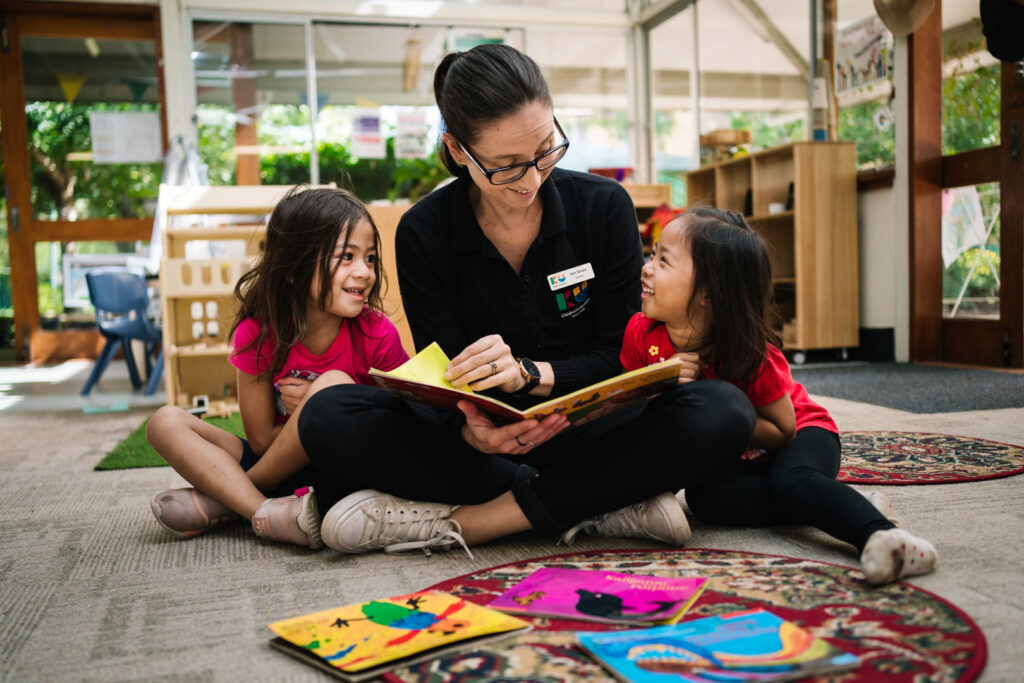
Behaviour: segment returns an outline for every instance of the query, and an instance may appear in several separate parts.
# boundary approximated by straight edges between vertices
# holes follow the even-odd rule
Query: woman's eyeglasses
[[[530,167],[535,167],[540,171],[544,171],[554,166],[563,158],[569,146],[569,141],[555,118],[554,120],[555,127],[563,139],[562,143],[531,161],[493,169],[486,169],[482,164],[470,151],[467,147],[460,142],[460,147],[477,167],[487,178],[492,185],[501,185],[511,183],[523,177]]]

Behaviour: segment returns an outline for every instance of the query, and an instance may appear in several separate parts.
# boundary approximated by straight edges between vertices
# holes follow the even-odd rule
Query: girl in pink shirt
[[[684,362],[680,384],[702,379],[724,379],[743,390],[758,414],[749,452],[722,475],[686,490],[687,503],[697,517],[712,523],[757,526],[784,524],[811,524],[857,547],[867,582],[881,584],[933,571],[937,553],[930,543],[896,526],[891,503],[880,493],[863,495],[836,480],[840,463],[840,445],[836,425],[826,410],[810,399],[804,387],[793,378],[776,334],[770,328],[771,271],[765,243],[738,214],[697,206],[667,224],[651,258],[641,270],[642,308],[627,324],[620,360],[627,371],[676,356]]]
[[[391,370],[409,359],[392,324],[381,311],[383,275],[379,260],[380,242],[378,232],[363,204],[344,189],[294,189],[276,205],[267,225],[265,252],[253,268],[240,279],[235,291],[241,303],[232,331],[233,347],[230,362],[236,367],[239,406],[246,440],[215,427],[173,405],[158,409],[147,425],[147,440],[193,487],[161,491],[152,498],[151,506],[158,521],[176,536],[186,539],[242,517],[250,520],[258,536],[315,548],[320,547],[320,515],[312,487],[303,486],[290,495],[275,498],[266,495],[316,478],[303,454],[289,453],[273,458],[261,458],[309,396],[327,386],[345,383],[370,383],[368,369]]]

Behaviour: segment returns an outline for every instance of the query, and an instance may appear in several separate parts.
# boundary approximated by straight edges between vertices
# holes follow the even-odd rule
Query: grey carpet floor
[[[170,468],[93,472],[93,465],[151,411],[143,407],[126,413],[87,416],[80,412],[0,414],[0,643],[0,681],[323,681],[334,680],[267,647],[270,621],[347,603],[421,589],[444,579],[502,563],[566,551],[545,539],[529,533],[476,548],[472,559],[461,553],[341,556],[328,550],[316,552],[259,541],[244,526],[227,529],[188,541],[173,540],[152,518],[148,503],[153,492],[183,483]],[[938,572],[912,582],[959,605],[982,627],[988,640],[990,658],[982,682],[1017,682],[1024,667],[1024,546],[1024,476],[966,484],[887,488],[908,528],[935,542],[941,556]],[[844,430],[895,429],[955,433],[1024,445],[1024,409],[921,415],[834,399],[822,399]],[[788,555],[857,566],[852,549],[810,528],[788,527],[760,530],[713,527],[695,522],[691,546]],[[650,547],[641,541],[590,538],[573,546],[573,550]]]
[[[1024,407],[1024,374],[1004,372],[898,363],[859,363],[793,366],[793,376],[813,394],[867,403],[922,414]]]

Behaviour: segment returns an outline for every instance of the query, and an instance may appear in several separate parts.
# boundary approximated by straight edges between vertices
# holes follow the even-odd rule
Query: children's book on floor
[[[682,362],[676,359],[670,359],[599,382],[560,397],[552,399],[523,410],[465,387],[456,387],[443,378],[450,360],[436,342],[426,347],[404,364],[390,371],[371,369],[369,373],[378,386],[407,398],[450,410],[456,410],[458,401],[467,399],[489,414],[507,421],[516,421],[533,418],[538,419],[557,412],[565,415],[574,426],[607,414],[616,410],[654,397],[677,382]]]
[[[543,616],[609,623],[626,623],[638,625],[671,624],[677,622],[698,598],[708,583],[704,577],[668,577],[619,573],[607,571],[569,569],[544,567],[537,570],[490,602],[488,606],[508,613]]]
[[[353,604],[271,623],[268,627],[278,636],[270,640],[271,646],[344,680],[358,681],[377,676],[391,669],[429,659],[444,653],[525,632],[533,628],[527,621],[440,592],[422,592]]]
[[[780,681],[857,668],[858,658],[813,635],[804,629],[765,610],[748,610],[646,629],[612,632],[577,632],[577,640],[586,651],[619,679],[635,683],[658,683],[664,681]]]

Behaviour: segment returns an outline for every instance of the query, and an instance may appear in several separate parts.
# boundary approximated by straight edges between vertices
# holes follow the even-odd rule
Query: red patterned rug
[[[978,626],[963,611],[940,597],[904,582],[880,588],[869,587],[858,570],[817,561],[745,552],[702,549],[671,550],[612,550],[548,556],[485,569],[436,584],[431,589],[446,591],[483,605],[541,566],[599,570],[667,576],[706,576],[710,585],[683,619],[696,618],[746,609],[765,608],[810,630],[814,634],[862,658],[859,669],[820,681],[942,681],[946,683],[973,681],[981,674],[987,659],[986,639]],[[385,675],[385,680],[460,683],[468,681],[556,683],[575,680],[612,681],[609,675],[574,645],[573,631],[626,627],[589,622],[532,618],[536,631],[474,650],[451,654]]]
[[[928,433],[886,431],[846,432],[840,434],[842,445],[842,466],[837,480],[850,483],[901,485],[908,484],[940,484],[982,480],[1011,476],[1024,472],[1024,448],[977,438]]]

